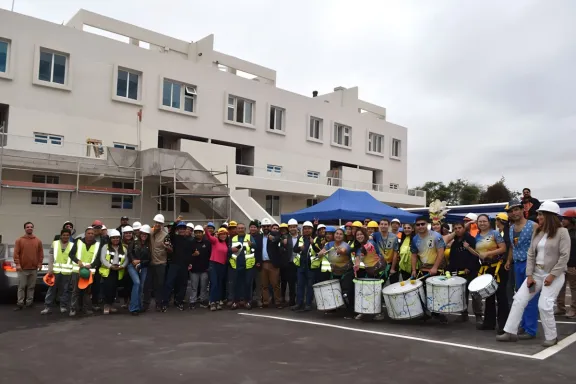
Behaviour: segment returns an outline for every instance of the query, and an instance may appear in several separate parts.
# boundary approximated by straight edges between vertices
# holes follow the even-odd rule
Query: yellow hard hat
[[[279,227],[280,228],[284,228],[288,229],[288,224],[285,223],[281,223]]]
[[[364,225],[359,221],[354,221],[352,225],[352,227],[356,227],[360,228]]]
[[[228,225],[228,228],[233,227],[237,227],[237,225],[238,225],[236,221],[230,221]]]
[[[218,234],[222,234],[223,233],[228,234],[228,230],[225,228],[219,228],[217,232]]]
[[[370,221],[367,226],[369,228],[377,228],[379,227],[377,222],[373,221]]]
[[[504,212],[500,213],[499,212],[496,216],[496,220],[497,219],[504,221],[508,221],[508,217],[507,213],[502,213]]]

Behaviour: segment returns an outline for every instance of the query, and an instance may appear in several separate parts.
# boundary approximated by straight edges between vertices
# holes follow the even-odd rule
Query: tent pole
[[[342,222],[341,218],[340,220],[339,218],[339,226],[343,225],[341,224]]]

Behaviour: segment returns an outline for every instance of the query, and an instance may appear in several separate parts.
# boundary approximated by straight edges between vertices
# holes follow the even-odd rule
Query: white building
[[[46,242],[68,218],[83,228],[97,217],[110,227],[117,225],[120,215],[149,222],[160,207],[170,219],[180,214],[195,222],[271,217],[277,221],[280,213],[298,210],[329,196],[339,187],[367,190],[382,202],[401,207],[425,206],[425,193],[407,188],[407,129],[386,121],[386,109],[358,99],[358,89],[337,87],[332,93],[310,97],[276,88],[276,71],[213,50],[213,34],[195,42],[182,41],[81,9],[66,25],[56,24],[0,9],[0,122],[6,135],[0,153],[1,178],[0,231],[8,243],[22,232],[21,226],[27,219],[35,222],[38,235]],[[118,40],[90,32],[97,30],[114,33]]]

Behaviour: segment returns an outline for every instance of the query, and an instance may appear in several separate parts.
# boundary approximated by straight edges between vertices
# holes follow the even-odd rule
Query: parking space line
[[[559,352],[572,344],[576,341],[576,333],[574,333],[569,336],[565,338],[558,342],[555,346],[549,347],[540,352],[536,353],[533,357],[540,360],[543,360]]]
[[[574,341],[568,341],[566,346],[563,344],[565,339],[557,345],[562,347],[549,353],[541,352],[535,355],[529,355],[518,353],[480,347],[469,345],[436,340],[398,334],[368,330],[331,324],[311,321],[294,319],[274,316],[254,314],[250,313],[239,313],[239,315],[279,320],[298,323],[302,323],[333,328],[365,333],[373,334],[416,341],[449,346],[468,349],[499,354],[538,360],[543,360],[551,356],[572,343],[572,342],[576,341],[576,334],[571,335],[568,339],[574,337]]]

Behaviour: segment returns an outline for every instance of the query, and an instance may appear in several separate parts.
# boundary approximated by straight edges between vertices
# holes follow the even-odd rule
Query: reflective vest
[[[316,256],[316,253],[313,246],[315,240],[311,239],[310,241],[310,245],[308,249],[308,255],[310,259],[311,267],[311,269],[316,269],[320,267],[321,265],[321,259]],[[301,237],[298,240],[298,247],[301,249],[305,248],[304,247],[304,239],[305,238]],[[294,259],[294,263],[296,266],[300,266],[300,254],[299,257]]]
[[[249,235],[245,235],[243,241],[243,250],[245,259],[246,269],[252,269],[255,265],[255,258],[254,249],[251,248],[251,241],[252,237]],[[236,262],[238,255],[231,254],[230,264],[234,270],[237,268],[237,262]],[[232,239],[232,243],[238,242],[238,235],[235,235]]]
[[[101,276],[105,278],[109,276],[110,271],[111,270],[103,265],[99,268],[99,272]],[[110,248],[108,248],[107,251],[106,257],[105,257],[107,261],[111,263],[112,260],[114,259],[115,253],[114,249],[112,247],[112,252],[110,252]],[[126,258],[126,247],[122,246],[123,250],[124,250],[125,254],[119,254],[118,257],[118,264],[122,266],[125,256]],[[118,271],[118,279],[120,280],[123,278],[125,269],[122,269]]]
[[[353,265],[355,265],[356,252],[354,250],[354,246],[355,242],[352,240],[348,242],[349,247],[350,245],[351,253],[351,260]],[[365,265],[361,259],[359,267],[360,269],[364,269],[366,268]]]
[[[72,241],[69,241],[66,250],[62,251],[61,243],[58,239],[52,243],[53,249],[54,258],[53,269],[53,273],[58,274],[66,275],[70,275],[73,269],[73,265],[71,259],[69,258],[69,254],[73,246]]]
[[[84,264],[90,264],[92,267],[98,255],[96,252],[99,248],[100,242],[95,242],[88,251],[86,245],[82,240],[78,239],[76,244],[77,248],[76,256],[78,260],[79,260]],[[73,265],[72,272],[78,273],[80,268],[79,268],[78,264],[74,263]],[[95,268],[90,268],[91,273],[95,273],[96,272]]]
[[[321,267],[321,272],[331,272],[332,270],[331,265],[326,255],[322,256],[321,257],[321,262],[320,269]],[[315,244],[317,242],[319,238],[317,238],[313,240]]]

